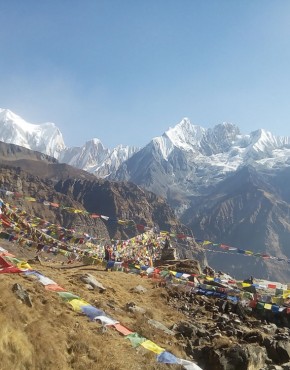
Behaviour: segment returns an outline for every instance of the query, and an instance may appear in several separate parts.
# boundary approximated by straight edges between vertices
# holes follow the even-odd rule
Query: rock
[[[277,325],[273,323],[271,323],[269,324],[260,326],[261,329],[267,334],[274,335],[276,333],[277,329]]]
[[[94,287],[92,285],[88,284],[86,284],[85,287],[89,290],[94,290]]]
[[[282,364],[290,361],[290,343],[288,340],[284,341],[277,341],[272,339],[266,338],[263,343],[266,348],[268,355],[269,358],[273,360],[276,364]]]
[[[193,343],[194,346],[202,346],[209,345],[210,343],[210,339],[207,335],[207,337],[198,338],[197,337]]]
[[[175,332],[169,329],[163,324],[155,320],[151,319],[149,319],[148,322],[151,326],[153,326],[158,329],[164,332],[169,335],[175,335]]]
[[[184,336],[182,337],[189,338],[193,338],[191,337],[196,335],[196,333],[195,328],[189,323],[185,322],[181,322],[177,324],[174,324],[172,328],[176,333],[177,337]]]
[[[196,334],[199,338],[208,336],[209,334],[207,330],[203,328],[198,328],[196,332]]]
[[[280,333],[276,334],[275,334],[273,338],[274,339],[279,341],[280,340],[289,340],[289,335],[285,333],[286,334]]]
[[[95,279],[95,277],[90,274],[85,274],[80,276],[81,281],[86,282],[84,283],[88,284],[95,289],[98,289],[100,293],[104,292],[106,289],[100,282]]]
[[[131,291],[135,292],[140,294],[148,292],[147,291],[147,289],[140,285],[136,286],[136,287],[131,289]]]
[[[125,310],[131,312],[137,312],[143,314],[147,313],[145,309],[138,306],[133,302],[130,302],[125,305]]]
[[[30,297],[28,293],[25,289],[23,289],[21,285],[17,283],[16,283],[12,286],[12,290],[22,302],[26,304],[27,306],[32,307],[32,302]]]
[[[107,302],[107,306],[115,310],[116,309],[115,305],[116,307],[116,302],[114,300],[110,300]]]
[[[212,346],[205,346],[201,349],[193,349],[192,354],[191,354],[198,362],[201,368],[215,370],[252,370],[263,369],[267,360],[267,357],[265,349],[258,346],[250,345],[242,345],[244,346],[236,345],[232,346],[228,348],[224,348],[216,349]]]
[[[249,343],[257,343],[262,344],[263,342],[263,337],[261,333],[262,332],[256,331],[252,331],[245,333],[243,337],[244,340]]]
[[[222,334],[220,332],[216,332],[210,336],[213,338],[217,338],[222,337]]]

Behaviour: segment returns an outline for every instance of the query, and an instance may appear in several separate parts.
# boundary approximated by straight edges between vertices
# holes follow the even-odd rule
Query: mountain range
[[[52,123],[32,125],[10,111],[0,109],[0,141],[11,143],[54,157],[59,161],[89,172],[97,177],[112,181],[131,182],[166,199],[183,223],[190,227],[196,238],[211,240],[215,243],[224,243],[255,252],[264,252],[281,258],[290,256],[288,242],[290,235],[290,193],[288,184],[290,179],[290,137],[278,137],[262,129],[254,131],[249,134],[242,134],[237,126],[231,123],[223,123],[208,129],[190,123],[189,119],[185,118],[160,136],[154,138],[143,148],[119,146],[113,149],[106,149],[98,139],[94,138],[80,147],[69,148],[65,146],[61,131]],[[284,263],[246,256],[239,256],[228,253],[220,253],[208,252],[208,258],[213,266],[239,276],[245,273],[245,265],[248,274],[290,281],[288,265]]]
[[[250,165],[260,170],[268,169],[275,170],[290,166],[290,137],[278,137],[262,129],[254,131],[249,134],[241,134],[239,129],[236,125],[229,123],[220,124],[208,129],[190,123],[189,119],[185,118],[178,124],[161,135],[152,139],[147,145],[142,148],[119,145],[112,149],[105,148],[99,139],[94,138],[80,147],[66,147],[61,133],[54,123],[46,123],[38,125],[31,124],[7,109],[0,109],[0,141],[11,143],[52,156],[62,163],[68,164],[91,173],[100,178],[106,178],[112,180],[130,181],[166,198],[169,202],[181,215],[189,205],[191,197],[197,195],[208,194],[215,185],[231,173],[244,166]]]

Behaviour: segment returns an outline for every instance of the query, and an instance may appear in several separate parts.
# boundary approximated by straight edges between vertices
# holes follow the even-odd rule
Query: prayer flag
[[[141,347],[142,346],[147,349],[157,354],[159,354],[165,351],[165,349],[159,346],[150,340],[145,340],[145,341],[141,343]]]

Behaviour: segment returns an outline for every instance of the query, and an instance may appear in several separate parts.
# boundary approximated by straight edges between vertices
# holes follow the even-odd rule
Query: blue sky
[[[99,138],[107,148],[119,144],[143,146],[185,117],[189,118],[191,122],[208,128],[222,122],[232,122],[238,125],[244,134],[263,127],[277,135],[290,136],[290,1],[282,0],[87,0],[52,0],[48,1],[26,0],[1,0],[0,5],[0,82],[0,107],[10,109],[32,123],[53,122],[60,128],[67,146],[80,146],[93,137]]]

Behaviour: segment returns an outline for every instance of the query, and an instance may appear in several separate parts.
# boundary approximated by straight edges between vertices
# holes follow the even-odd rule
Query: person
[[[108,264],[111,259],[112,252],[110,247],[108,244],[105,248],[105,255],[104,259],[106,262],[106,266],[105,271],[108,271]]]
[[[107,263],[111,258],[111,250],[109,245],[108,244],[105,248],[105,255],[104,259]]]

